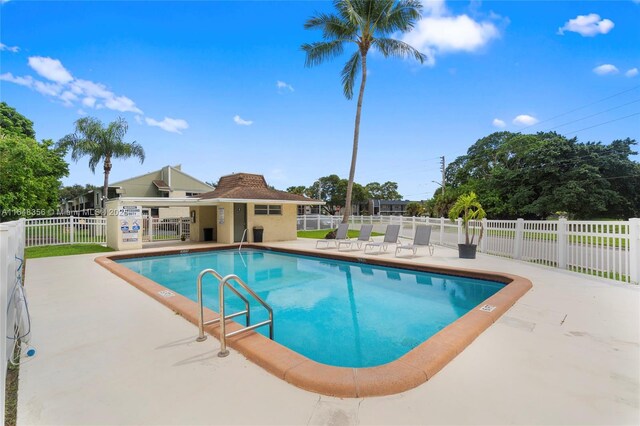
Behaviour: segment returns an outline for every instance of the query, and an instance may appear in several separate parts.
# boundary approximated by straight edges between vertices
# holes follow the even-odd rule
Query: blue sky
[[[291,185],[311,185],[316,178],[330,174],[348,177],[356,104],[343,96],[339,72],[349,55],[306,69],[301,44],[322,39],[319,32],[302,29],[305,21],[317,11],[331,12],[331,2],[33,2],[0,0],[0,98],[34,121],[38,139],[58,139],[73,131],[74,120],[89,114],[107,123],[122,115],[131,125],[126,140],[140,142],[148,154],[143,166],[133,160],[114,162],[111,182],[169,165],[181,164],[185,172],[208,182],[233,172],[263,173],[269,183],[282,190]],[[554,130],[583,141],[609,142],[626,136],[640,141],[640,2],[630,0],[598,2],[514,1],[424,2],[423,18],[405,39],[428,56],[426,65],[371,54],[363,110],[356,182],[397,181],[401,195],[408,199],[430,199],[440,179],[439,155],[451,162],[477,140],[497,130],[532,132]],[[102,183],[101,174],[92,175],[86,158],[76,163],[72,163],[65,184]]]

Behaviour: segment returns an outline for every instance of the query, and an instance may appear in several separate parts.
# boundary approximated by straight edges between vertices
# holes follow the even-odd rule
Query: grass
[[[15,426],[17,419],[18,386],[19,378],[19,365],[13,365],[9,363],[7,369],[5,388],[5,426]],[[18,356],[19,352],[13,353],[14,357]],[[20,351],[17,347],[15,351]]]
[[[321,230],[316,230],[298,231],[297,234],[298,238],[320,239],[324,239],[327,234],[332,230],[330,229],[325,229]],[[359,235],[359,230],[348,230],[348,238],[357,238]],[[385,234],[373,232],[370,234],[373,236],[380,236]]]
[[[25,256],[27,259],[31,259],[47,257],[64,256],[80,254],[110,252],[114,249],[97,244],[72,244],[68,245],[55,245],[49,246],[29,247],[25,249]]]

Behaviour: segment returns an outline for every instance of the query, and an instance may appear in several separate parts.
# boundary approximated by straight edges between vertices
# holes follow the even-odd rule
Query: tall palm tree
[[[352,43],[356,45],[356,49],[341,71],[344,95],[348,99],[352,99],[355,79],[361,70],[361,79],[356,112],[352,156],[342,223],[347,223],[350,214],[352,194],[357,156],[362,105],[367,76],[367,54],[372,47],[377,50],[385,57],[413,57],[421,63],[425,61],[425,56],[407,43],[388,37],[393,34],[406,32],[412,29],[419,18],[422,7],[420,0],[334,0],[334,6],[337,12],[332,14],[318,13],[304,24],[305,29],[318,29],[322,31],[323,41],[301,45],[306,54],[306,66],[310,67],[321,63],[326,59],[337,57],[343,53],[345,44]]]
[[[112,168],[112,158],[125,158],[137,157],[142,165],[145,158],[145,152],[141,145],[135,142],[124,142],[123,139],[128,129],[128,125],[125,119],[119,117],[105,128],[102,122],[96,118],[90,117],[85,117],[75,121],[75,132],[67,135],[60,140],[58,144],[66,149],[71,149],[71,158],[77,162],[81,157],[89,156],[89,167],[94,174],[98,164],[103,161],[104,176],[103,193],[101,207],[104,208],[108,195],[108,187],[109,175]]]

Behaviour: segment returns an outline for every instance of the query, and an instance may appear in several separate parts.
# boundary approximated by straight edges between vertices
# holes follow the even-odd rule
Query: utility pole
[[[445,190],[445,168],[446,170],[445,156],[441,156],[440,159],[441,159],[441,163],[442,181],[441,185],[442,187],[442,194],[444,198]]]

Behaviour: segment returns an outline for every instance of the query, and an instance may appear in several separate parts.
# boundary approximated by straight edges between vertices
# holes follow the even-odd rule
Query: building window
[[[257,215],[281,215],[282,213],[282,206],[280,205],[255,205],[254,214]]]
[[[201,192],[186,192],[186,196],[189,197],[196,196],[201,194]]]

